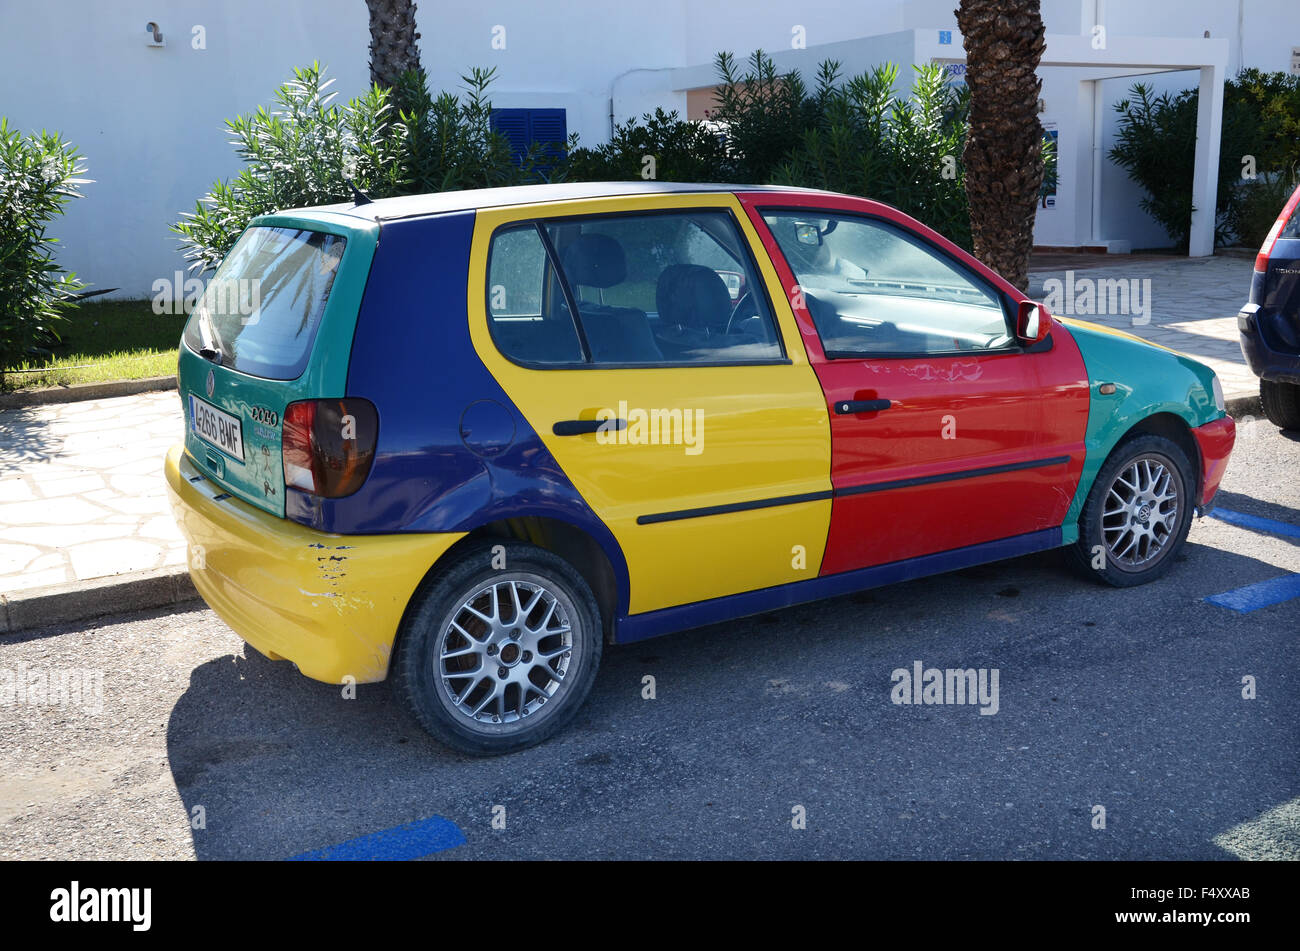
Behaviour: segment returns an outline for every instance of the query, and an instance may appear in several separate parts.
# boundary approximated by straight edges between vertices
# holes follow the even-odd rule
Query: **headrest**
[[[608,235],[597,233],[582,234],[573,242],[567,246],[562,256],[562,266],[571,284],[602,288],[608,288],[621,283],[626,279],[626,256],[620,243]]]
[[[656,304],[661,323],[694,330],[718,333],[725,331],[731,312],[730,296],[724,281],[715,271],[705,266],[689,264],[679,264],[666,267],[658,279],[656,291]]]

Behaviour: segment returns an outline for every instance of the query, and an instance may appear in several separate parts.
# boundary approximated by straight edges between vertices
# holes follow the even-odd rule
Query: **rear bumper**
[[[1265,340],[1257,324],[1258,314],[1253,305],[1249,305],[1238,316],[1241,350],[1250,369],[1259,378],[1277,382],[1300,384],[1300,354],[1283,352],[1272,348]]]
[[[227,495],[185,457],[183,446],[173,446],[166,456],[165,471],[173,514],[189,546],[190,577],[206,602],[242,638],[270,659],[291,659],[308,678],[339,684],[350,676],[360,683],[382,681],[387,675],[392,646],[406,606],[427,571],[464,534],[460,533],[373,535],[329,535],[268,514]]]
[[[1198,504],[1204,508],[1210,506],[1218,490],[1235,440],[1235,422],[1229,415],[1192,430],[1199,450],[1202,479]]]

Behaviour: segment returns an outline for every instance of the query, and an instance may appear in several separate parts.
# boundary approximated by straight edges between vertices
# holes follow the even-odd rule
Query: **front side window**
[[[1016,346],[999,295],[990,287],[903,229],[879,220],[809,211],[767,211],[763,217],[795,276],[828,356],[930,354],[1002,349]]]
[[[777,328],[750,253],[730,216],[720,210],[689,211],[558,219],[500,229],[492,239],[489,269],[489,314],[494,337],[505,356],[524,363],[583,363],[596,366],[753,363],[784,359]],[[505,327],[512,321],[537,323],[534,342],[517,341]],[[536,356],[558,335],[565,335],[568,359],[544,359]],[[553,323],[550,334],[539,329],[549,318]],[[569,301],[577,311],[576,334],[570,310]]]
[[[278,380],[295,379],[303,373],[346,245],[346,238],[332,234],[286,227],[251,227],[240,237],[208,284],[182,335],[187,346],[226,366],[251,375]]]

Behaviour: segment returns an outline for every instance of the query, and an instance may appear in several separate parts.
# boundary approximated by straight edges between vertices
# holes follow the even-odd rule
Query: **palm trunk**
[[[967,55],[967,82],[970,88],[970,124],[964,151],[965,181],[969,204],[975,255],[1023,291],[1028,288],[1028,271],[1038,194],[1043,175],[1042,130],[1037,111],[1041,82],[1035,73],[1045,46],[1039,0],[961,0],[956,15]]]
[[[383,87],[394,87],[404,72],[421,69],[415,18],[416,5],[414,0],[365,0],[369,11],[370,47],[370,73],[372,82]]]

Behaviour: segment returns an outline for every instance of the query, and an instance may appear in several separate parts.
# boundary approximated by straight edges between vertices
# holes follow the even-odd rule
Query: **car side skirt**
[[[1059,547],[1064,544],[1060,526],[1013,537],[846,572],[620,618],[615,631],[615,643],[629,643],[683,630],[736,619],[750,615],[982,564]]]

